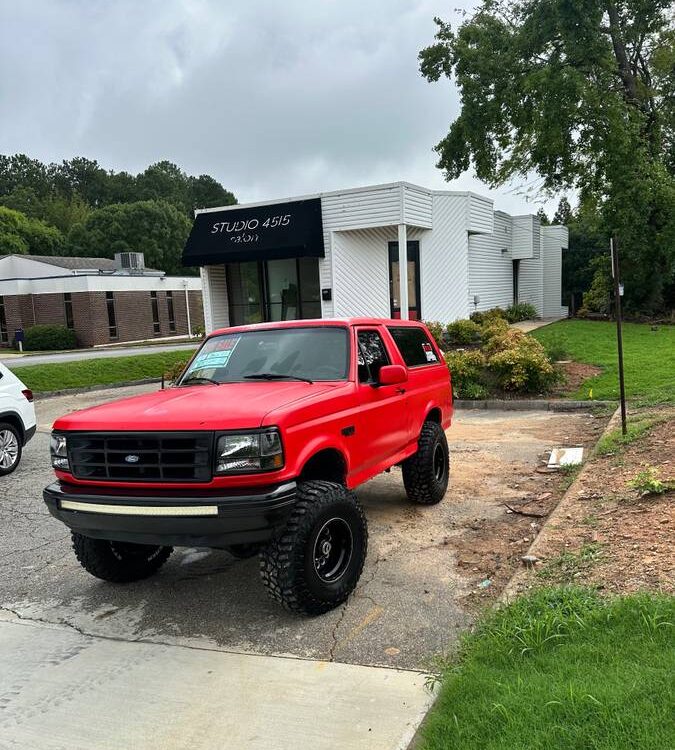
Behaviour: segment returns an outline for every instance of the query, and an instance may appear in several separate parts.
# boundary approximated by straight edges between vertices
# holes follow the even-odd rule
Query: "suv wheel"
[[[89,538],[72,531],[72,545],[78,560],[84,569],[92,575],[103,580],[120,583],[144,579],[155,573],[166,561],[173,550],[173,547],[137,544]]]
[[[356,586],[362,572],[367,551],[367,524],[363,511],[354,494],[340,484],[324,481],[308,481],[299,484],[296,504],[284,531],[261,551],[261,577],[271,596],[289,610],[310,615],[322,614],[336,607],[345,601]]]
[[[0,476],[9,474],[15,470],[19,464],[22,453],[22,441],[18,431],[12,424],[2,422],[0,425]]]
[[[402,471],[404,484],[409,500],[418,504],[427,505],[436,504],[442,500],[447,490],[449,479],[449,451],[445,433],[441,425],[435,422],[426,421],[423,425],[418,442],[418,450],[414,455],[404,461],[402,465]]]

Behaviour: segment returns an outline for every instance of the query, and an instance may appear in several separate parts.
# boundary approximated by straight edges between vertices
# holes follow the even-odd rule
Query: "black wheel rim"
[[[348,568],[353,552],[353,539],[351,530],[348,524],[344,519],[335,517],[325,522],[321,527],[316,537],[313,548],[313,562],[315,572],[320,580],[325,583],[334,583],[342,577]]]
[[[162,548],[161,546],[138,544],[134,543],[116,542],[109,541],[110,547],[113,554],[120,562],[130,562],[151,561],[159,554]]]
[[[434,476],[437,481],[441,481],[445,478],[446,466],[445,452],[441,444],[437,444],[434,449],[433,458],[433,468]]]

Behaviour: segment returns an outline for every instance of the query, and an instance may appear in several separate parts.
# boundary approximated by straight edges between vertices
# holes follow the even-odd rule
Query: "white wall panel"
[[[567,307],[561,305],[562,248],[568,248],[568,232],[567,227],[559,226],[547,226],[541,228],[541,248],[543,268],[543,317],[558,317],[567,315]]]
[[[409,230],[408,239],[420,239],[421,293],[421,318],[428,321],[437,320],[445,323],[468,316],[468,260],[467,205],[466,194],[456,194],[438,193],[433,195],[433,211],[432,216],[433,226],[431,230]]]
[[[403,193],[403,222],[411,227],[432,228],[433,197],[431,191],[404,184],[402,187]]]
[[[381,227],[374,229],[333,232],[332,238],[333,284],[333,316],[338,317],[362,316],[383,317],[390,317],[388,253],[388,242],[397,239],[395,228]]]
[[[540,223],[538,217],[532,215],[512,216],[512,257],[515,259],[538,258],[540,251]]]
[[[521,259],[520,263],[519,278],[519,302],[533,304],[539,316],[544,317],[543,294],[543,260],[540,252],[538,258],[531,258]]]
[[[494,226],[494,217],[493,202],[491,199],[472,193],[467,193],[467,228],[469,232],[476,233],[492,233]]]
[[[229,326],[229,311],[226,278],[224,265],[204,266],[202,271],[204,311],[206,332],[209,333],[214,330]]]
[[[495,212],[494,225],[494,233],[481,235],[473,234],[469,236],[468,258],[469,262],[469,295],[471,311],[489,309],[493,307],[506,307],[513,302],[513,265],[510,253],[511,217],[501,212]],[[480,300],[477,306],[473,304],[473,296],[477,294]]]

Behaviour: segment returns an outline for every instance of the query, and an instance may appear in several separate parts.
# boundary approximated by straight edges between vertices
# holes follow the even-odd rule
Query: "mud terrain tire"
[[[173,551],[173,547],[146,545],[89,538],[72,531],[72,545],[78,560],[84,569],[95,577],[111,582],[124,583],[144,579],[154,574],[166,561]]]
[[[298,485],[296,504],[284,530],[260,552],[261,577],[271,597],[293,612],[309,615],[318,615],[327,612],[343,603],[355,588],[362,572],[366,556],[368,535],[365,515],[354,493],[337,483],[316,480],[303,482]]]
[[[404,485],[410,501],[422,505],[433,505],[439,503],[443,498],[447,490],[449,479],[449,451],[445,433],[441,425],[435,422],[427,421],[423,426],[419,436],[417,452],[402,463],[402,470]]]

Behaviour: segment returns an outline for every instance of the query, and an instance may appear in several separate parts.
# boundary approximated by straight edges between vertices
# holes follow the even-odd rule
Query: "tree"
[[[568,226],[573,218],[573,212],[570,204],[567,198],[564,195],[560,200],[552,221],[552,225],[559,225]]]
[[[113,204],[94,211],[83,224],[76,225],[71,231],[69,237],[72,250],[76,255],[112,258],[116,252],[144,252],[147,267],[162,270],[169,274],[183,274],[187,271],[181,265],[182,251],[192,224],[185,214],[173,205],[163,200],[149,200],[123,204]]]
[[[204,174],[197,177],[189,177],[189,188],[191,205],[190,209],[232,205],[237,202],[234,194],[227,190],[217,181],[209,175]]]
[[[64,237],[60,231],[40,220],[29,218],[20,212],[0,205],[0,254],[16,254],[59,255],[63,254],[65,243]]]
[[[551,223],[546,212],[543,207],[540,207],[536,214],[539,219],[542,226],[547,226]]]
[[[620,234],[627,307],[652,311],[674,304],[669,296],[675,273],[675,118],[674,31],[668,0],[522,0],[514,4],[503,0],[483,0],[475,12],[454,31],[449,24],[437,19],[436,42],[420,53],[422,75],[434,82],[443,76],[454,79],[460,90],[462,106],[446,137],[436,147],[446,177],[453,180],[473,165],[478,177],[493,186],[538,173],[541,190],[548,194],[567,189],[578,189],[582,200],[594,202],[603,221],[603,232]]]

